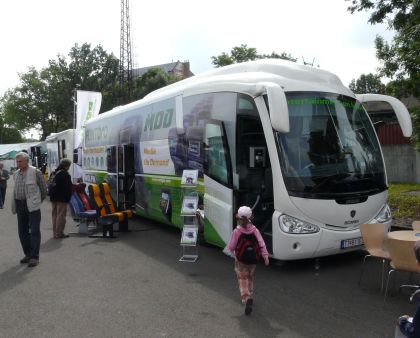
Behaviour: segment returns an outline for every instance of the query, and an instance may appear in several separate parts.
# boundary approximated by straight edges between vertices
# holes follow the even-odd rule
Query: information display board
[[[182,202],[180,215],[183,219],[183,228],[180,242],[181,248],[181,257],[179,260],[182,262],[195,262],[198,258],[197,238],[199,229],[197,219],[197,215],[199,196],[195,189],[197,185],[198,174],[198,170],[184,170],[182,175],[181,184],[184,196]]]

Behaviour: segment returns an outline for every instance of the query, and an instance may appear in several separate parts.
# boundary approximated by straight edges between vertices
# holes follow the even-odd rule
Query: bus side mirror
[[[412,123],[410,115],[407,109],[403,103],[399,100],[391,96],[384,95],[378,94],[357,94],[356,97],[362,104],[366,102],[371,102],[380,101],[387,102],[391,106],[395,113],[404,136],[409,138],[412,134]]]
[[[267,95],[268,103],[268,108],[272,127],[277,131],[283,133],[288,133],[290,130],[289,119],[289,115],[287,101],[286,96],[283,90],[280,85],[270,82],[260,84],[265,87],[265,91]]]

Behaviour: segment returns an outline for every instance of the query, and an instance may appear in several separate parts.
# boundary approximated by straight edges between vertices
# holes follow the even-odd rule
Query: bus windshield
[[[286,94],[288,102],[290,121],[290,133],[277,133],[278,149],[284,181],[290,195],[299,197],[329,199],[334,198],[357,196],[368,196],[382,191],[386,189],[385,171],[380,148],[375,132],[366,112],[360,103],[353,98],[337,94],[316,92],[291,92]]]

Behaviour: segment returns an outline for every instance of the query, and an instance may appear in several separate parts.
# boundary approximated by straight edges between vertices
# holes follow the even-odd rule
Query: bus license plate
[[[357,237],[359,238],[355,238],[343,240],[341,242],[341,249],[345,249],[354,247],[364,245],[362,237]]]

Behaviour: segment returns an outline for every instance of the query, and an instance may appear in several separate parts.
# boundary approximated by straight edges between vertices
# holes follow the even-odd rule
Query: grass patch
[[[392,215],[394,217],[409,217],[420,218],[420,184],[389,184],[388,203],[391,209]],[[418,195],[408,193],[414,191],[419,191]]]

